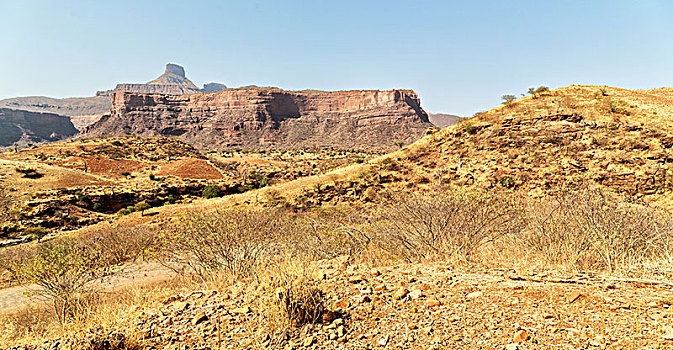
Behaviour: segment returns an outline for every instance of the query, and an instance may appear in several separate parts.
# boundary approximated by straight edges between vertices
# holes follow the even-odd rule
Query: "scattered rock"
[[[662,330],[663,330],[662,339],[669,340],[673,340],[673,327],[669,326],[665,326]]]
[[[195,325],[197,325],[207,320],[208,320],[208,316],[204,313],[202,312],[198,314],[192,319],[192,324]]]
[[[574,291],[566,295],[566,301],[569,305],[570,304],[574,302],[579,299],[582,295],[579,291]]]
[[[477,298],[483,296],[483,292],[481,291],[478,291],[467,294],[466,297],[468,299],[472,299]]]
[[[520,343],[526,341],[528,338],[528,334],[526,330],[518,330],[520,331],[516,332],[513,338],[513,343]]]
[[[412,299],[418,299],[424,296],[422,291],[420,290],[413,290],[407,295]]]
[[[247,306],[242,306],[244,307],[239,307],[232,310],[232,313],[235,314],[246,314],[250,312],[251,311],[249,307]]]
[[[393,298],[396,300],[400,300],[407,296],[407,294],[410,292],[405,288],[403,287],[399,289],[393,294]]]
[[[306,337],[303,343],[304,348],[305,347],[308,347],[312,345],[315,341],[315,340],[314,336],[310,336]]]

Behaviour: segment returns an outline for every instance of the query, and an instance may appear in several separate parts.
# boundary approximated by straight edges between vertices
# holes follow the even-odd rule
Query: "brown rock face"
[[[333,92],[306,90],[302,91],[287,91],[276,88],[249,87],[209,93],[182,95],[127,93],[119,92],[114,94],[111,114],[88,128],[84,133],[93,136],[104,136],[136,134],[146,136],[174,136],[202,148],[211,149],[217,148],[316,147],[332,146],[342,148],[390,149],[396,141],[412,142],[421,137],[427,128],[432,126],[415,92],[408,90],[372,91],[345,91]]]
[[[57,141],[77,134],[77,131],[68,117],[49,113],[41,113],[3,108],[0,108],[0,146],[11,146],[16,144],[20,146],[24,146],[29,143],[36,143],[48,141]]]

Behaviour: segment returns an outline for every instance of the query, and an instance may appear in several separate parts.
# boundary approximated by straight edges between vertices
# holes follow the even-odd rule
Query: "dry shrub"
[[[583,189],[576,191],[565,191],[528,203],[524,216],[527,228],[514,236],[509,237],[509,247],[519,246],[534,260],[553,266],[568,266],[578,268],[594,268],[612,272],[632,266],[666,260],[670,260],[671,244],[673,229],[670,214],[662,210],[640,204],[628,203],[623,199],[595,189]]]
[[[320,323],[326,310],[324,304],[325,298],[318,281],[314,278],[315,274],[310,261],[294,257],[296,258],[287,258],[265,269],[259,276],[260,283],[265,293],[261,300],[262,305],[261,309],[265,311],[271,334],[278,335],[284,334],[292,327],[300,327],[306,324]]]
[[[80,237],[81,244],[88,247],[93,250],[98,252],[112,265],[117,265],[123,263],[137,260],[145,255],[154,243],[157,234],[157,230],[153,228],[145,226],[119,227],[115,227],[105,226]]]
[[[504,196],[476,191],[469,192],[456,190],[441,189],[431,194],[404,193],[392,195],[386,204],[379,209],[372,223],[375,234],[375,241],[382,249],[409,261],[430,258],[450,258],[454,257],[464,260],[470,260],[471,256],[483,245],[493,241],[510,231],[516,222],[516,212],[514,204]]]
[[[258,265],[263,262],[265,257],[272,256],[282,242],[278,240],[279,233],[288,231],[288,222],[279,210],[256,211],[241,209],[228,209],[226,210],[193,212],[179,217],[165,226],[160,234],[157,255],[165,265],[177,271],[187,269],[201,276],[205,281],[207,276],[223,269],[239,277],[247,277],[254,274]]]

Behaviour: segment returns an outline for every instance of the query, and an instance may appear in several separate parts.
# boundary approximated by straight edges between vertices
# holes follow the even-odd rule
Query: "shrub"
[[[321,323],[323,314],[328,310],[324,307],[325,297],[317,281],[313,277],[313,272],[306,262],[296,258],[287,258],[266,271],[261,284],[265,291],[262,302],[272,333],[284,333],[291,327],[300,327],[306,324]]]
[[[149,174],[149,179],[153,181],[157,180],[156,179],[156,176],[153,174]]]
[[[93,251],[71,239],[64,239],[53,242],[44,243],[38,246],[34,255],[26,262],[17,266],[15,272],[21,281],[38,284],[42,288],[33,292],[51,299],[58,319],[62,322],[81,311],[83,307],[81,303],[91,291],[86,284],[100,277],[99,269],[104,261]]]
[[[28,237],[29,239],[34,240],[38,240],[42,238],[48,234],[48,232],[46,228],[42,227],[33,227],[25,230],[24,232]]]
[[[128,171],[124,171],[119,174],[126,177],[127,177],[131,175],[132,174]]]
[[[36,169],[32,168],[15,168],[15,171],[23,175],[21,176],[25,178],[35,179],[43,177],[43,174],[39,173]]]
[[[135,211],[139,211],[141,212],[141,216],[144,216],[144,211],[151,208],[151,206],[147,203],[144,201],[142,201],[135,204],[134,209]]]
[[[219,186],[215,185],[206,185],[203,190],[202,194],[203,198],[210,199],[210,198],[214,198],[222,196],[222,191]]]
[[[673,227],[670,214],[655,208],[627,203],[623,199],[615,198],[603,191],[592,189],[583,189],[578,191],[564,191],[528,204],[526,214],[526,227],[511,244],[520,246],[537,261],[544,261],[550,265],[600,269],[611,272],[630,266],[667,259],[671,251],[670,241],[673,236]]]
[[[274,215],[275,211],[256,212],[244,210],[232,210],[209,212],[197,212],[181,216],[166,226],[161,232],[159,258],[168,266],[177,270],[185,268],[197,273],[204,279],[210,274],[219,270],[223,270],[238,276],[246,276],[253,275],[257,264],[274,249],[274,239],[279,232],[278,226],[281,221]]]
[[[380,208],[380,219],[374,221],[377,236],[376,241],[384,250],[410,261],[432,257],[456,257],[466,260],[484,244],[490,242],[507,233],[510,226],[504,224],[515,217],[515,212],[510,203],[495,195],[478,192],[471,192],[442,190],[435,193],[426,195],[418,194],[393,194],[387,203]]]
[[[93,208],[94,211],[98,211],[102,208],[102,204],[100,203],[94,203]]]

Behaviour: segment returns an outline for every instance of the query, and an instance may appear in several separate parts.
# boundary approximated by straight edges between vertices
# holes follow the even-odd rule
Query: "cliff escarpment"
[[[131,135],[176,137],[205,149],[236,148],[338,147],[345,148],[390,149],[399,141],[410,143],[420,138],[431,124],[426,113],[420,106],[420,100],[412,90],[368,91],[340,91],[334,92],[307,90],[303,91],[287,91],[276,88],[246,87],[215,92],[180,95],[118,92],[113,95],[111,113],[84,131],[87,136],[112,136]]]
[[[30,143],[50,142],[60,140],[77,134],[77,131],[68,117],[49,113],[42,113],[4,108],[0,108],[0,146],[8,147],[13,145],[24,146]]]

